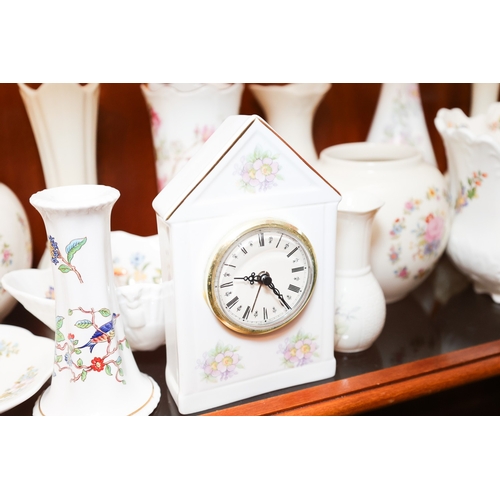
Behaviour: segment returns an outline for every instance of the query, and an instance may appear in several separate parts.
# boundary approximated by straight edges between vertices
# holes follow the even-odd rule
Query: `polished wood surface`
[[[372,348],[357,355],[337,355],[337,375],[332,379],[275,392],[206,412],[210,415],[323,415],[364,413],[500,375],[500,307],[487,296],[475,294],[467,285],[441,303],[435,299],[436,280],[443,274],[435,273],[417,291],[402,301],[389,305],[384,331]],[[112,214],[112,228],[146,236],[156,233],[156,224],[151,202],[157,194],[152,140],[147,110],[138,84],[102,84],[98,114],[97,163],[99,183],[115,186],[122,193]],[[0,180],[15,192],[26,209],[33,234],[34,264],[41,258],[45,244],[45,230],[40,216],[28,201],[31,194],[45,187],[41,165],[33,134],[16,84],[0,84]],[[334,84],[318,108],[314,123],[314,138],[317,151],[334,144],[365,140],[377,102],[381,84]],[[428,84],[420,85],[426,120],[440,170],[446,171],[446,159],[442,142],[432,123],[439,108],[461,107],[467,113],[470,105],[470,84]],[[161,386],[163,396],[154,415],[180,415],[164,382],[165,348],[161,347],[154,352],[135,352],[140,369],[154,377]],[[36,334],[52,338],[54,334],[19,305],[4,322],[25,327]],[[263,113],[246,87],[240,112],[244,114]],[[30,415],[38,393],[21,405],[4,415]],[[445,258],[440,264],[447,273],[451,269]]]

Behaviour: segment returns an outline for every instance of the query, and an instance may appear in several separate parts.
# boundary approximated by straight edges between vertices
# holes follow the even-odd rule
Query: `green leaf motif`
[[[106,308],[103,308],[99,310],[99,313],[104,317],[109,317],[111,315],[111,311],[110,310]]]
[[[77,366],[81,366],[79,367],[83,366],[83,362],[81,358],[80,357],[77,361]]]
[[[89,320],[85,319],[84,320],[80,320],[75,323],[75,327],[76,326],[79,328],[84,329],[89,328],[92,324],[93,323]]]
[[[56,362],[58,363],[62,361],[63,357],[62,359],[62,355],[58,355],[56,358]]]
[[[121,364],[122,360],[121,356],[120,358],[119,356],[116,361],[117,366],[118,365]]]
[[[87,375],[87,371],[83,370],[81,376],[81,380],[84,382],[86,379]]]
[[[61,264],[58,269],[62,272],[65,273],[67,273],[71,271],[71,268],[64,264]]]
[[[63,334],[58,330],[57,329],[55,336],[56,343],[57,342],[64,342],[65,338]]]
[[[76,252],[80,250],[87,241],[87,240],[86,236],[85,238],[81,238],[72,240],[66,247],[65,250],[67,254],[67,259],[70,264]]]
[[[81,354],[81,350],[80,349],[76,349],[74,350],[75,354]]]
[[[123,376],[123,371],[120,367],[119,369],[119,375],[122,376]]]
[[[64,319],[65,318],[61,316],[57,316],[56,319],[56,329],[58,330],[62,327]]]
[[[110,365],[106,365],[105,370],[106,374],[110,376],[112,375],[111,369]]]

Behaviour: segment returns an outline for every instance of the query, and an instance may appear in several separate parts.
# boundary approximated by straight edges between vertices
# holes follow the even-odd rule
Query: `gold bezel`
[[[264,219],[257,221],[249,222],[230,232],[219,245],[213,255],[209,263],[206,279],[206,296],[208,304],[213,313],[220,322],[233,331],[243,334],[250,335],[263,335],[277,330],[285,326],[295,319],[304,309],[312,296],[315,287],[317,275],[317,263],[315,253],[311,243],[305,234],[296,227],[289,223],[278,219]],[[258,329],[247,327],[233,321],[225,312],[219,302],[218,295],[215,291],[215,285],[214,278],[217,274],[218,269],[222,263],[222,259],[233,245],[235,241],[249,233],[263,228],[278,229],[282,230],[297,239],[303,246],[306,250],[309,258],[312,269],[312,278],[307,297],[301,306],[282,322],[269,328]]]

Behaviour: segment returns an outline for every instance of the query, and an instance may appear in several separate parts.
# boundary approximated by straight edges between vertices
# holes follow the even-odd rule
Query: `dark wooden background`
[[[156,233],[155,213],[152,208],[152,201],[157,194],[154,153],[148,113],[139,84],[101,84],[98,114],[97,145],[97,160],[98,182],[115,187],[122,193],[113,210],[111,223],[113,230],[122,230],[145,236]],[[44,249],[46,240],[45,231],[41,217],[29,203],[29,196],[45,187],[41,163],[31,126],[16,83],[0,84],[0,181],[10,187],[20,199],[28,215],[33,238],[34,264],[38,263]],[[321,103],[316,113],[313,132],[317,153],[327,147],[336,144],[366,140],[380,91],[380,84],[373,83],[353,84],[334,84]],[[439,109],[458,107],[468,114],[470,106],[471,84],[424,83],[419,85],[428,128],[440,170],[446,171],[446,159],[442,141],[434,126],[434,119]],[[262,110],[247,87],[244,91],[240,113],[263,115]]]

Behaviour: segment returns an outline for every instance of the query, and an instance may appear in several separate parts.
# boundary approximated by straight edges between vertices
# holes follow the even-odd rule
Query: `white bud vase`
[[[229,116],[238,115],[244,86],[240,83],[231,84],[149,84],[140,86],[150,113],[151,126],[156,158],[156,169],[158,192],[164,187],[189,160],[211,135],[220,124]]]
[[[375,215],[383,205],[383,201],[369,192],[353,191],[344,193],[338,208],[336,255],[335,329],[335,351],[349,353],[367,350],[379,336],[384,326],[386,314],[386,304],[382,289],[371,270],[370,261],[370,251],[372,226]]]
[[[82,416],[99,415],[148,415],[155,409],[160,398],[160,389],[152,378],[140,372],[124,334],[123,320],[118,309],[118,301],[113,279],[113,267],[110,242],[110,217],[112,208],[120,193],[114,188],[98,185],[77,185],[47,189],[33,195],[29,201],[42,215],[50,244],[55,296],[55,346],[54,367],[51,385],[39,398],[33,410],[34,415]]]
[[[499,97],[499,91],[500,83],[473,83],[471,91],[471,103],[470,116],[473,117],[487,112],[490,105],[498,101]]]
[[[382,143],[403,144],[412,146],[420,152],[427,163],[437,167],[437,163],[426,123],[420,95],[418,83],[383,83],[367,139],[368,142]]]
[[[248,86],[264,111],[265,119],[286,142],[300,155],[308,162],[313,165],[317,161],[318,157],[313,139],[313,122],[315,113],[322,99],[331,87],[331,83],[294,83],[285,85],[266,85],[252,84]]]
[[[36,89],[31,88],[23,83],[19,83],[19,88],[34,134],[42,165],[46,188],[77,184],[97,184],[96,161],[96,145],[99,84],[91,83],[84,85],[73,83],[45,83]]]
[[[0,182],[0,279],[8,272],[21,269],[30,268],[32,264],[32,242],[30,229],[27,217],[24,209],[18,198],[11,189]],[[16,304],[16,300],[0,284],[0,322],[9,314]]]

